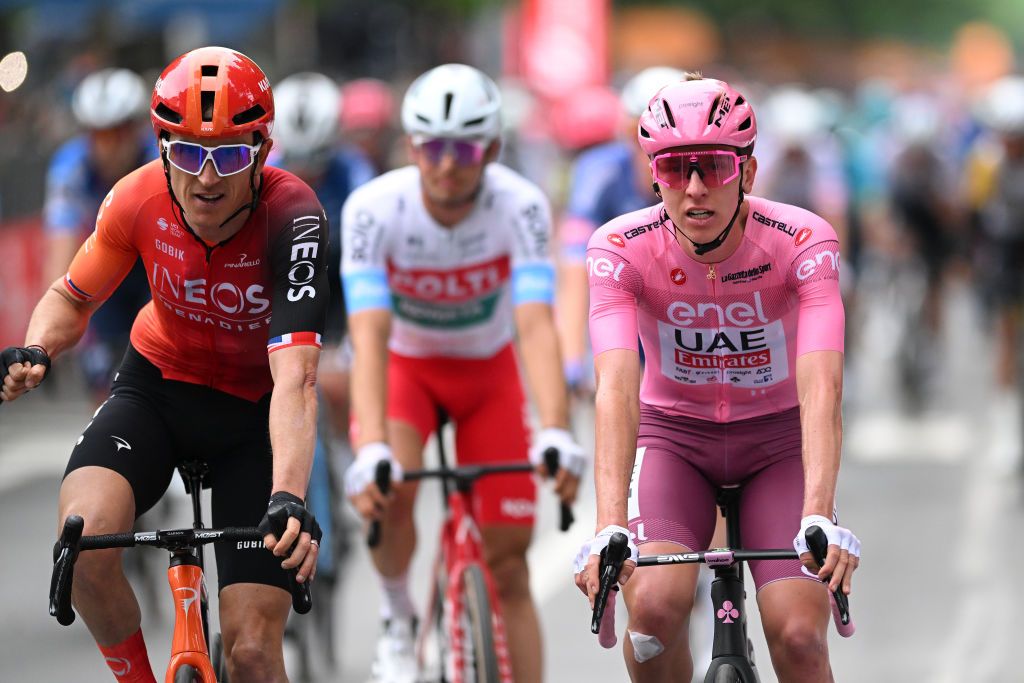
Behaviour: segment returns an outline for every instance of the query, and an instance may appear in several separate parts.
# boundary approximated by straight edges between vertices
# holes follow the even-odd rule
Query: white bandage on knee
[[[641,664],[659,655],[664,651],[664,647],[658,639],[654,636],[628,631],[632,645],[636,661]]]

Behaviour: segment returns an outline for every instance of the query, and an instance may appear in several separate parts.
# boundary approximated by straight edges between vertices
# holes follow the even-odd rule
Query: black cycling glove
[[[39,346],[34,345],[27,347],[8,347],[0,351],[0,383],[9,375],[9,367],[14,364],[26,363],[30,365],[43,365],[45,369],[43,379],[47,377],[51,367],[51,361],[45,350]]]
[[[286,530],[289,518],[294,517],[300,521],[300,532],[309,532],[313,540],[319,543],[322,538],[322,531],[312,512],[305,507],[302,499],[288,492],[280,491],[272,493],[267,512],[257,527],[263,535],[271,534],[280,539]]]

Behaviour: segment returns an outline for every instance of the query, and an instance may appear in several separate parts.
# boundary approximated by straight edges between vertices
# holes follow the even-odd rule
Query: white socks
[[[383,620],[390,620],[394,618],[405,619],[410,619],[416,616],[416,609],[412,602],[408,586],[408,571],[399,576],[391,578],[380,575],[381,589],[380,615]]]

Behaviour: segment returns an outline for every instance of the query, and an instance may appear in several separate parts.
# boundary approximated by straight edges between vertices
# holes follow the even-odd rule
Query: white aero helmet
[[[304,72],[287,77],[274,87],[275,117],[274,140],[280,144],[282,153],[287,156],[304,157],[311,156],[332,146],[336,140],[340,123],[341,99],[340,88],[328,77],[320,73]]]
[[[434,68],[419,76],[411,85],[405,95],[402,106],[402,125],[407,134],[434,137],[479,138],[488,140],[498,138],[501,132],[501,97],[497,85],[487,75],[475,68],[461,64],[446,64]]]
[[[654,66],[642,70],[627,81],[622,90],[620,98],[624,110],[632,117],[637,118],[646,110],[652,97],[664,86],[684,79],[686,72],[672,67],[662,66]]]
[[[108,68],[90,74],[83,79],[75,89],[72,99],[72,111],[80,125],[89,129],[109,129],[144,116],[148,111],[151,90],[139,75],[130,70],[118,68]]]
[[[1004,77],[996,81],[985,91],[976,105],[976,114],[981,123],[999,133],[1006,134],[1024,134],[1024,76],[1013,75]]]

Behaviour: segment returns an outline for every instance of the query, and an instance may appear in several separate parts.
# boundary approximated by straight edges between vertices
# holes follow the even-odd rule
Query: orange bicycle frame
[[[205,591],[205,584],[202,569],[196,564],[183,563],[168,568],[168,580],[174,600],[175,618],[171,655],[164,683],[174,683],[174,675],[181,666],[190,665],[199,673],[204,683],[216,683],[216,676],[210,660],[208,648],[204,634],[201,606]]]

